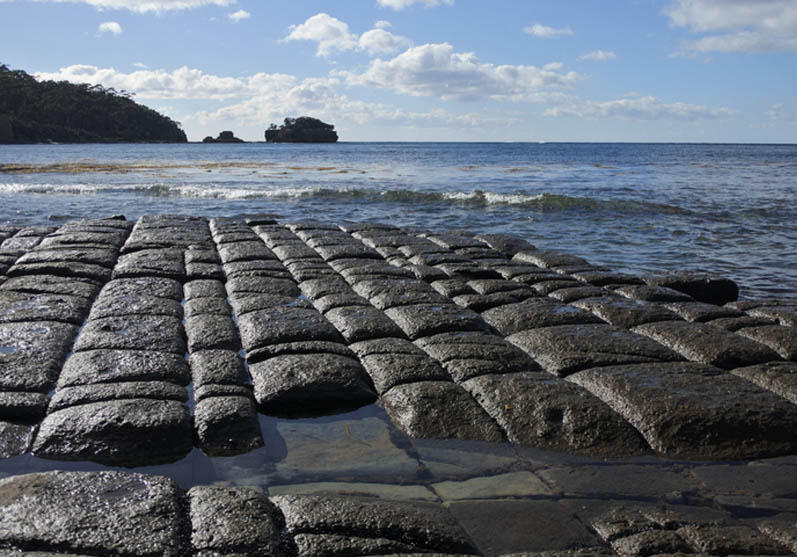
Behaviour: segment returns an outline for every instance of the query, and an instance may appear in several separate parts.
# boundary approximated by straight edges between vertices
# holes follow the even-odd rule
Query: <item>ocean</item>
[[[286,221],[312,218],[329,222],[374,221],[429,230],[466,229],[483,233],[512,233],[542,248],[562,251],[629,273],[688,270],[713,272],[737,281],[743,298],[797,295],[797,145],[522,143],[341,143],[334,144],[230,144],[0,145],[0,223],[25,225],[58,224],[77,218],[124,214],[128,219],[158,213],[228,216],[245,213],[269,213]]]

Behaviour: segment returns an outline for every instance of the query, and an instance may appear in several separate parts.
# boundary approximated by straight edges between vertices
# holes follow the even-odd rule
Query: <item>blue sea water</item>
[[[0,223],[58,224],[70,219],[123,213],[130,219],[153,213],[197,214],[212,217],[257,212],[273,213],[286,220],[314,218],[337,223],[345,221],[376,221],[435,230],[463,228],[485,233],[504,232],[520,235],[541,248],[562,250],[632,274],[663,270],[704,270],[727,276],[739,282],[744,297],[797,295],[797,145],[520,143],[342,143],[317,145],[286,144],[78,145],[0,146]]]

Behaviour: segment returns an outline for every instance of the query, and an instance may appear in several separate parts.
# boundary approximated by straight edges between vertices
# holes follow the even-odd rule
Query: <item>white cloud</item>
[[[616,59],[616,53],[612,51],[597,50],[583,55],[578,57],[579,60],[585,60],[602,62],[610,60]]]
[[[207,5],[228,6],[237,2],[236,0],[45,0],[48,1],[62,3],[64,2],[83,3],[90,5],[98,9],[125,9],[140,13],[152,12],[157,13],[190,9],[201,7]]]
[[[238,10],[238,11],[228,14],[227,18],[235,22],[238,22],[251,17],[250,13],[242,9]]]
[[[284,40],[310,40],[318,43],[317,56],[327,56],[335,51],[350,50],[357,47],[357,36],[351,33],[347,24],[325,13],[318,13],[301,24],[291,26],[289,35]]]
[[[294,77],[283,74],[273,74],[257,73],[247,77],[239,78],[217,76],[184,66],[170,72],[165,70],[142,70],[126,73],[118,71],[113,68],[100,68],[89,65],[71,65],[53,73],[36,73],[37,78],[51,80],[65,80],[78,83],[100,84],[104,86],[131,91],[141,98],[166,99],[209,99],[222,100],[236,98],[245,98],[257,94],[265,88],[281,88],[292,84]]]
[[[374,28],[358,36],[350,31],[346,23],[325,13],[319,13],[307,19],[304,23],[291,26],[289,35],[284,40],[310,40],[318,43],[316,55],[326,57],[337,51],[358,50],[363,50],[373,54],[392,52],[410,45],[410,41],[405,37],[395,35],[384,29],[386,23],[389,27],[389,22],[378,21]]]
[[[455,0],[377,0],[378,6],[390,8],[397,11],[402,10],[416,3],[422,4],[426,7],[435,7],[441,5],[452,5]]]
[[[363,85],[395,90],[400,93],[416,96],[436,96],[446,100],[473,100],[480,99],[509,100],[527,100],[540,89],[570,87],[582,78],[574,72],[559,72],[562,66],[558,63],[541,68],[530,66],[494,65],[481,62],[473,53],[456,53],[449,43],[423,45],[411,48],[390,60],[375,59],[363,74],[348,72],[336,72],[351,85]]]
[[[734,112],[725,108],[716,109],[703,106],[679,102],[667,103],[653,96],[644,96],[633,98],[626,98],[602,102],[572,98],[565,100],[558,105],[545,110],[543,115],[557,117],[566,116],[584,118],[610,118],[615,117],[638,120],[678,120],[689,121],[699,119],[718,119],[732,116]]]
[[[122,28],[119,23],[112,21],[101,23],[98,27],[98,34],[111,33],[114,35],[118,35],[122,33]]]
[[[147,69],[149,66],[146,64],[142,62],[137,62],[132,65],[135,67],[143,69]]]
[[[380,28],[376,28],[363,33],[358,40],[358,44],[360,48],[370,53],[386,53],[393,52],[401,48],[409,46],[411,42],[407,38],[393,34]]]
[[[538,24],[536,24],[523,28],[524,32],[539,38],[554,38],[560,36],[569,36],[574,34],[570,27],[560,28],[555,28]]]
[[[706,34],[702,38],[683,43],[681,53],[738,52],[762,52],[793,51],[797,50],[797,2],[792,0],[674,0],[665,12],[674,26],[689,28],[692,32]]]
[[[787,124],[797,126],[797,112],[792,108],[788,107],[783,103],[778,103],[772,105],[765,115],[771,120],[779,124]]]
[[[383,20],[378,20],[378,21],[374,23],[373,27],[376,29],[383,29],[391,27],[392,25],[389,21]]]

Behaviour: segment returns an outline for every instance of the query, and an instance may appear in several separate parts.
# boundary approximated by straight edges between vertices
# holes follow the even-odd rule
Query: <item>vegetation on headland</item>
[[[41,81],[21,70],[14,70],[0,63],[0,143],[82,142],[186,142],[187,138],[179,123],[149,108],[134,102],[131,98],[132,94],[99,85],[75,84],[64,81]]]
[[[325,123],[318,119],[305,116],[297,118],[285,118],[283,125],[279,126],[272,123],[265,132],[265,138],[267,142],[290,142],[329,143],[338,141],[338,136],[334,129],[334,125]]]
[[[233,131],[223,131],[215,138],[211,137],[213,136],[208,136],[203,139],[203,143],[244,143],[244,141],[239,138],[235,137]]]

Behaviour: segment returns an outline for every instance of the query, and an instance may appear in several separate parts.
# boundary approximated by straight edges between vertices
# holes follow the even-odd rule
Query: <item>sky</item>
[[[797,0],[281,0],[0,0],[0,62],[43,78],[97,84],[133,93],[134,99],[179,121],[192,142],[228,129],[247,141],[263,140],[265,128],[288,117],[313,116],[335,125],[342,141],[618,141],[657,142],[797,142]]]

